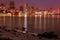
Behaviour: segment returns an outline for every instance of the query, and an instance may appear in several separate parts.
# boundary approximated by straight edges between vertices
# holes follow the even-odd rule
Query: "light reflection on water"
[[[32,16],[28,16],[27,19],[27,28],[29,32],[40,32],[38,33],[48,31],[54,31],[59,32],[60,28],[60,15],[56,16],[58,15],[50,15],[46,17],[42,16],[34,16],[36,17]],[[1,16],[0,19],[0,25],[2,26],[6,25],[4,26],[15,27],[20,27],[18,28],[22,29],[20,28],[24,26],[24,18],[26,17],[21,16],[23,17],[19,16],[13,16],[15,17],[11,16]]]

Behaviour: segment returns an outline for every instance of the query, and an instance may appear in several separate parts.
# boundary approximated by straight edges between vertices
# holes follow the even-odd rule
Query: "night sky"
[[[29,5],[40,8],[56,8],[54,9],[59,8],[60,8],[60,0],[14,0],[15,2],[16,9],[17,8],[21,5],[25,3],[29,3]],[[8,4],[10,0],[0,0],[0,3]]]

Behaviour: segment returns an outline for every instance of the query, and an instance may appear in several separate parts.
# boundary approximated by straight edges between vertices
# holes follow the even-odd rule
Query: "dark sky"
[[[51,8],[49,7],[56,8],[60,8],[60,0],[14,0],[15,2],[15,6],[18,7],[23,4],[27,2],[28,3],[32,6],[38,7],[41,8]],[[10,0],[0,0],[0,3],[8,4]]]

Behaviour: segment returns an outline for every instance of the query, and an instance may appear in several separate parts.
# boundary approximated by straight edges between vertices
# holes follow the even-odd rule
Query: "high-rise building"
[[[9,9],[15,9],[15,5],[14,1],[10,1],[9,6],[10,4]]]

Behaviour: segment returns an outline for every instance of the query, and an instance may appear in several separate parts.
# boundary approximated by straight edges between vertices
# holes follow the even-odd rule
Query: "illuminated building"
[[[0,5],[0,13],[5,13],[6,7],[2,2]]]
[[[18,15],[19,11],[20,10],[16,9],[14,15]]]
[[[60,9],[57,9],[56,12],[58,14],[60,14]]]
[[[52,14],[53,10],[53,8],[48,8],[48,14]]]
[[[30,7],[30,11],[29,9],[30,15],[34,15],[35,11],[35,7],[31,6],[33,7]]]

